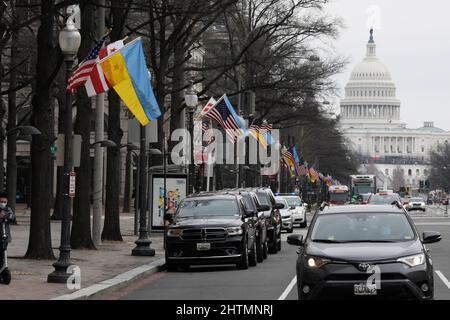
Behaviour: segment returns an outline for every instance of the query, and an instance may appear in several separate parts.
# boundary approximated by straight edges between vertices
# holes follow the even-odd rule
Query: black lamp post
[[[66,91],[64,123],[65,130],[64,145],[64,180],[62,191],[63,200],[61,230],[60,253],[58,261],[53,264],[55,270],[48,275],[47,282],[54,283],[66,283],[70,275],[66,269],[71,265],[70,258],[70,225],[71,203],[71,195],[69,193],[70,179],[73,174],[73,130],[71,93]],[[66,23],[66,26],[59,32],[59,44],[65,59],[66,65],[66,84],[71,74],[74,58],[78,51],[81,41],[81,36],[74,24],[73,20],[69,18]]]
[[[188,194],[192,194],[194,191],[195,168],[194,155],[194,121],[193,117],[198,103],[198,98],[194,90],[192,80],[189,88],[185,95],[185,103],[187,107],[189,128],[190,138],[190,158],[189,167],[188,190]]]
[[[150,247],[151,241],[148,236],[147,219],[147,168],[148,160],[147,162],[146,143],[146,133],[145,126],[140,125],[140,143],[139,166],[139,237],[135,242],[136,243],[136,247],[132,249],[132,256],[155,256],[155,250]],[[154,149],[150,149],[149,155],[151,155]]]

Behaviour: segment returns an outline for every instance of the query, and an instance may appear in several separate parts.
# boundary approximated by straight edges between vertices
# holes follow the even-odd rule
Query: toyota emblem
[[[366,271],[372,266],[368,263],[359,263],[357,267],[360,271]]]

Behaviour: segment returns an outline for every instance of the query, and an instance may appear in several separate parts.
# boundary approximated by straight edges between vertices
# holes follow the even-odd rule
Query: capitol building
[[[362,62],[353,69],[350,79],[345,88],[345,98],[340,101],[340,125],[347,142],[360,159],[360,173],[376,174],[378,179],[378,186],[391,189],[393,184],[393,171],[399,166],[403,174],[406,187],[418,188],[421,181],[427,180],[429,170],[429,151],[439,143],[450,141],[450,132],[435,127],[432,121],[424,122],[424,126],[417,129],[407,128],[406,124],[401,122],[401,102],[396,95],[396,86],[387,67],[377,58],[375,41],[371,29],[366,56]]]

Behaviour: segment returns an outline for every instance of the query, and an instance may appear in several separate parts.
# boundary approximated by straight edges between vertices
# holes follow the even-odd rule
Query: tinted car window
[[[258,198],[258,199],[262,205],[271,205],[270,201],[267,194],[263,192],[258,192],[256,193]]]
[[[199,199],[197,200],[186,200],[181,203],[176,214],[176,217],[199,217],[199,218],[207,216],[239,216],[240,214],[238,206],[235,200],[229,199]]]
[[[415,238],[415,234],[408,220],[404,214],[396,213],[377,213],[362,212],[358,213],[352,213],[332,214],[322,215],[318,216],[313,228],[311,235],[312,241],[336,241],[340,242],[353,241],[408,241]]]
[[[393,195],[372,195],[369,200],[369,203],[372,204],[392,204],[392,202],[397,201],[401,201],[399,197],[397,195]]]
[[[253,200],[252,200],[250,195],[248,194],[243,194],[242,196],[244,200],[244,202],[247,208],[251,210],[255,210],[256,208],[254,206]]]

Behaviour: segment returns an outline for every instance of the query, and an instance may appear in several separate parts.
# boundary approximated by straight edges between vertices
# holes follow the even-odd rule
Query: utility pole
[[[103,149],[98,143],[94,150],[94,166],[93,197],[93,228],[92,233],[94,245],[97,246],[101,244],[102,215],[103,169]],[[102,93],[96,96],[95,125],[95,141],[104,141],[104,98],[105,94]],[[105,0],[97,0],[98,5],[97,9],[98,17],[97,24],[98,22],[97,37],[102,37],[105,31]]]

